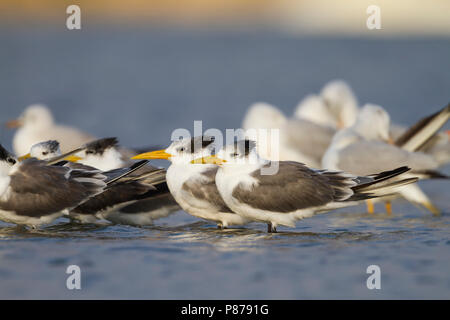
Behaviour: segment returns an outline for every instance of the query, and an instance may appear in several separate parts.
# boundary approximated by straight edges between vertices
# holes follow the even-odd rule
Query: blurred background
[[[265,101],[280,107],[286,115],[292,115],[298,102],[308,93],[318,93],[326,82],[338,78],[346,80],[353,88],[361,105],[370,101],[386,107],[394,122],[409,125],[446,105],[450,99],[450,0],[341,0],[80,0],[0,0],[0,123],[15,118],[30,104],[43,103],[51,108],[58,122],[75,126],[99,137],[117,136],[124,146],[169,145],[171,132],[178,127],[193,130],[193,120],[203,120],[203,128],[239,128],[249,104]],[[267,235],[262,224],[220,233],[214,224],[196,219],[181,212],[148,228],[136,228],[120,225],[105,227],[63,225],[30,232],[19,232],[13,227],[0,224],[0,267],[0,298],[81,298],[244,299],[355,298],[359,299],[450,298],[450,266],[448,181],[424,182],[425,190],[443,211],[442,217],[436,218],[406,203],[394,203],[394,216],[383,214],[367,215],[363,207],[303,220],[296,227],[274,235]],[[79,264],[83,271],[83,291],[67,291],[65,268],[70,264]],[[372,264],[380,265],[383,273],[382,290],[368,290],[366,268]],[[74,3],[81,7],[81,30],[68,30],[66,8]],[[368,5],[379,5],[381,12],[381,30],[367,30]],[[0,142],[10,149],[13,133],[1,125]]]
[[[365,12],[368,6],[376,5],[383,9],[383,35],[408,34],[436,34],[449,35],[450,23],[448,16],[450,4],[447,0],[435,0],[431,2],[425,2],[418,0],[347,0],[343,1],[327,0],[207,0],[139,0],[122,1],[118,0],[75,1],[45,0],[36,1],[28,0],[3,0],[0,6],[2,19],[17,22],[17,19],[40,23],[56,23],[64,20],[61,14],[70,3],[81,6],[86,18],[85,23],[90,24],[101,22],[135,25],[136,24],[147,24],[193,28],[223,27],[236,29],[243,28],[266,27],[295,33],[310,34],[369,34],[365,28]]]
[[[118,135],[124,145],[137,146],[167,143],[172,130],[180,127],[192,129],[193,120],[204,120],[204,128],[215,127],[222,129],[239,127],[246,108],[253,102],[266,101],[276,105],[289,115],[297,104],[306,94],[319,91],[325,82],[337,78],[347,80],[354,89],[361,103],[374,102],[386,107],[396,122],[408,124],[447,103],[450,84],[450,18],[450,2],[445,0],[426,2],[417,0],[381,1],[350,0],[342,1],[318,0],[142,0],[118,1],[2,0],[0,4],[0,115],[3,121],[16,117],[30,103],[45,103],[53,110],[58,121],[75,125],[98,136]],[[67,30],[66,25],[66,7],[75,3],[81,7],[81,30]],[[368,30],[366,9],[369,5],[378,5],[381,10],[381,30]],[[2,128],[0,139],[8,148],[13,133]]]

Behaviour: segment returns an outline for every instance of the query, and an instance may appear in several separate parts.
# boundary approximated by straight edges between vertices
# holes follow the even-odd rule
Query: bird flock
[[[247,135],[224,146],[218,146],[214,136],[201,136],[182,138],[173,142],[164,150],[151,150],[144,153],[120,146],[117,138],[97,138],[71,127],[56,124],[49,109],[42,105],[28,106],[19,118],[6,124],[12,128],[17,128],[13,140],[14,155],[0,145],[0,221],[34,228],[48,224],[63,216],[77,223],[147,225],[182,209],[192,216],[214,222],[220,229],[252,223],[265,223],[269,232],[276,232],[278,226],[294,227],[297,221],[317,214],[366,202],[368,213],[374,213],[374,203],[384,201],[387,213],[392,214],[391,202],[398,198],[403,198],[426,209],[436,216],[441,212],[416,183],[423,179],[449,179],[439,169],[450,162],[450,132],[440,131],[450,117],[450,105],[421,119],[409,128],[391,123],[389,113],[379,105],[371,104],[359,105],[351,87],[341,79],[326,83],[320,93],[307,96],[296,107],[292,117],[287,117],[277,108],[267,103],[254,103],[248,110],[241,125]],[[279,138],[274,142],[270,135],[262,137],[254,133],[260,130],[276,130]],[[153,159],[170,160],[168,170],[150,164]],[[268,168],[277,168],[268,175]]]

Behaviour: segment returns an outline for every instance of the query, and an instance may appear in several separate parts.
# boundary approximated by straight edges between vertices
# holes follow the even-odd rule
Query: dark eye
[[[93,154],[94,152],[90,150],[88,150],[84,153],[89,154]]]
[[[232,153],[231,156],[234,157],[238,157],[239,155],[239,154],[235,152],[236,153]]]
[[[48,153],[49,152],[46,151],[42,152],[42,155],[47,155]]]
[[[7,158],[7,162],[13,165],[16,163],[16,160],[12,158]]]
[[[179,148],[180,153],[181,152],[184,152],[185,151],[185,147],[183,147]]]

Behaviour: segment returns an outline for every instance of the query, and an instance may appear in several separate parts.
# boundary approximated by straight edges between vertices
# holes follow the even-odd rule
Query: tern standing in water
[[[215,178],[218,168],[216,165],[206,164],[196,164],[192,162],[203,157],[210,156],[214,148],[214,141],[213,137],[203,136],[187,138],[172,143],[167,149],[140,154],[131,159],[166,159],[172,161],[167,171],[167,183],[171,193],[182,209],[191,215],[200,218],[216,222],[219,228],[225,228],[232,225],[242,225],[248,223],[249,220],[233,212],[224,202],[217,189],[215,182]]]
[[[271,175],[262,175],[261,170],[265,167],[272,166],[273,162],[259,158],[254,141],[242,140],[224,147],[216,156],[206,157],[202,159],[205,163],[216,164],[220,166],[216,175],[216,185],[220,194],[228,207],[245,219],[267,223],[269,232],[275,232],[278,225],[294,227],[297,220],[312,216],[317,213],[358,204],[359,201],[392,193],[399,187],[417,181],[416,177],[392,182],[391,179],[409,170],[406,166],[376,175],[360,177],[346,173],[321,170],[313,170],[298,162],[286,161],[278,161],[278,172]]]
[[[93,197],[103,192],[107,185],[106,176],[101,174],[98,170],[74,170],[70,168],[61,166],[48,166],[47,162],[34,159],[28,159],[20,162],[0,145],[0,219],[4,221],[35,228],[40,225],[47,224]]]
[[[42,142],[32,146],[30,153],[21,158],[35,157],[41,160],[46,160],[54,162],[55,158],[68,160],[69,162],[60,164],[76,169],[99,170],[110,179],[114,179],[126,173],[127,176],[122,178],[102,193],[71,210],[69,214],[72,218],[83,223],[98,223],[100,218],[116,223],[126,224],[138,226],[151,225],[155,219],[165,217],[180,209],[168,191],[165,179],[165,170],[156,168],[141,162],[125,167],[125,163],[121,159],[121,155],[115,148],[118,142],[116,138],[105,138],[93,141],[69,153],[76,153],[88,158],[73,156],[61,156],[58,142],[53,140]],[[74,163],[69,161],[77,161],[82,163]]]

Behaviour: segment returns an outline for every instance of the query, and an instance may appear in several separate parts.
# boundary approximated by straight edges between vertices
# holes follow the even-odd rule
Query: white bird
[[[329,148],[322,159],[322,166],[330,170],[340,170],[359,175],[366,175],[375,172],[384,171],[394,167],[403,166],[411,167],[411,174],[416,176],[428,171],[437,169],[439,165],[435,159],[430,155],[420,152],[411,152],[394,145],[389,133],[390,123],[390,118],[388,114],[382,107],[376,105],[368,104],[361,109],[356,122],[352,127],[339,131],[333,138]],[[407,186],[399,190],[399,194],[412,203],[417,203],[422,205],[434,214],[436,214],[440,211],[432,204],[430,200],[416,184]],[[368,207],[369,212],[373,213],[374,208],[370,201]],[[392,210],[388,201],[386,208],[389,214]]]
[[[272,160],[290,160],[304,163],[311,167],[320,167],[320,161],[330,142],[335,132],[333,128],[325,126],[303,119],[289,119],[279,110],[275,107],[266,103],[255,103],[249,108],[243,122],[243,129],[246,130],[246,137],[257,142],[258,149],[263,157]],[[278,130],[278,136],[272,136],[273,133],[272,129]]]
[[[88,143],[84,144],[82,149],[75,155],[80,158],[77,162],[85,165],[94,167],[99,169],[103,171],[106,171],[128,166],[130,165],[129,158],[124,158],[122,154],[119,149],[118,139],[114,137],[109,137],[95,140]]]
[[[355,123],[358,112],[358,104],[357,99],[350,86],[344,80],[334,80],[329,82],[324,86],[319,95],[312,94],[305,97],[297,106],[294,113],[294,116],[299,119],[304,119],[320,125],[330,127],[336,130],[349,127]]]
[[[61,145],[61,149],[63,153],[67,152],[76,148],[83,144],[93,140],[94,137],[75,128],[67,126],[56,124],[49,108],[44,105],[36,104],[27,107],[18,119],[7,122],[7,126],[11,128],[18,127],[13,139],[13,146],[14,152],[18,155],[24,155],[30,150],[31,146],[37,143],[48,140],[58,140]]]
[[[304,98],[297,106],[294,116],[300,119],[305,119],[320,125],[327,126],[338,130],[347,128],[353,125],[357,118],[359,111],[357,99],[350,86],[344,80],[333,80],[326,84],[318,95],[310,95]],[[403,126],[395,123],[390,122],[390,135],[397,145],[408,151],[420,151],[430,155],[442,166],[450,162],[450,136],[449,131],[446,132],[436,133],[448,119],[450,105],[448,105],[440,111],[421,120],[417,123],[409,128]]]
[[[213,137],[205,137],[186,138],[178,141],[174,141],[167,149],[144,153],[133,157],[133,159],[166,159],[172,161],[167,171],[167,183],[170,191],[173,196],[182,209],[193,216],[207,220],[216,222],[219,228],[225,228],[232,225],[239,225],[246,224],[248,220],[233,212],[225,203],[220,196],[215,183],[215,178],[218,167],[212,164],[196,164],[191,162],[200,158],[211,155],[214,148],[214,141]]]
[[[26,225],[35,228],[40,225],[49,223],[93,197],[103,192],[107,185],[105,181],[106,177],[97,170],[74,170],[68,167],[50,166],[45,162],[33,158],[20,162],[0,145],[0,220],[21,225]]]
[[[314,214],[356,204],[364,199],[382,196],[392,192],[398,187],[418,180],[416,179],[406,179],[390,183],[390,179],[409,170],[405,166],[392,171],[365,177],[359,177],[346,173],[311,169],[300,163],[289,161],[274,162],[260,158],[256,150],[254,141],[242,140],[226,146],[215,156],[211,156],[201,159],[206,163],[212,163],[221,165],[216,174],[216,185],[221,196],[229,208],[244,218],[268,224],[268,232],[275,232],[278,225],[294,227],[297,220],[313,216]],[[261,170],[278,165],[276,173],[266,174]]]
[[[246,137],[257,142],[260,155],[267,159],[274,160],[290,160],[304,163],[311,167],[320,168],[321,160],[337,130],[351,126],[355,121],[358,111],[358,106],[356,98],[348,84],[341,80],[335,80],[326,84],[319,95],[310,95],[301,101],[296,108],[293,118],[288,118],[276,107],[266,103],[254,103],[248,110],[244,118],[242,126],[247,132]],[[279,140],[272,136],[270,129],[278,129]],[[258,134],[260,129],[268,130],[266,135]]]

